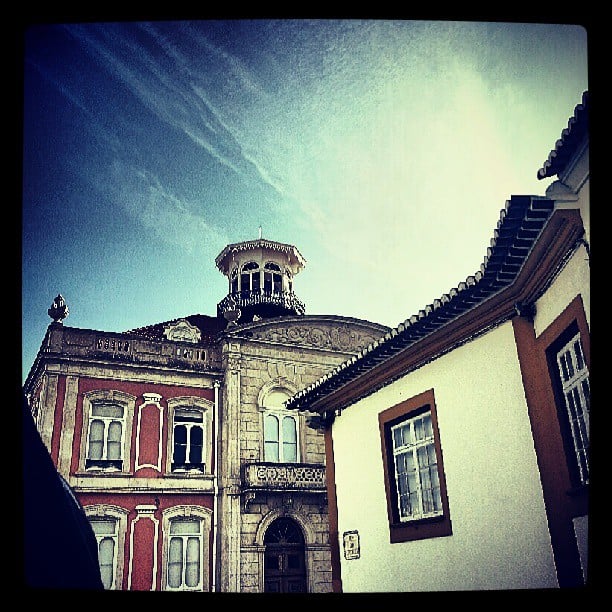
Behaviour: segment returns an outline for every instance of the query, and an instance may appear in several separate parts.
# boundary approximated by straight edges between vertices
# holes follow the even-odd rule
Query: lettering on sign
[[[101,337],[97,339],[96,346],[98,350],[101,350],[115,352],[128,352],[130,348],[130,344],[129,341],[119,338],[115,338]]]
[[[248,485],[256,487],[289,488],[293,489],[297,488],[306,489],[325,489],[325,468],[320,466],[295,466],[283,465],[275,466],[254,464],[246,467],[246,476]]]

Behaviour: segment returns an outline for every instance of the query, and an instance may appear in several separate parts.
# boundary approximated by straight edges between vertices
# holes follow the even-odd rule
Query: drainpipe
[[[219,457],[219,423],[220,419],[219,396],[219,389],[220,385],[219,381],[214,381],[214,404],[215,408],[214,419],[214,442],[215,464],[213,476],[213,487],[214,491],[213,508],[213,527],[212,560],[212,592],[216,592],[217,586],[217,540],[218,518],[218,496],[219,492],[218,483]]]

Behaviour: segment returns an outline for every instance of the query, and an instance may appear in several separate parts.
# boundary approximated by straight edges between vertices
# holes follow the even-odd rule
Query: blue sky
[[[65,325],[118,332],[197,313],[213,315],[228,286],[213,261],[226,244],[257,238],[260,225],[265,238],[296,245],[307,262],[294,285],[309,314],[340,314],[395,326],[479,270],[504,203],[512,194],[543,194],[550,181],[535,178],[587,87],[587,32],[579,25],[393,20],[270,20],[266,19],[49,24],[29,26],[24,37],[22,325],[22,367],[25,380],[50,320],[46,312],[57,293],[62,293],[71,311]]]

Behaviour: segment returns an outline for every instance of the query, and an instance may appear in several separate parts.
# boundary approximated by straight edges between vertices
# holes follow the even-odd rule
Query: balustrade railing
[[[288,310],[294,311],[298,314],[304,314],[305,310],[305,306],[297,297],[294,292],[277,292],[261,290],[249,290],[228,294],[218,305],[219,312],[222,313],[235,308],[242,308],[261,304],[279,306]]]
[[[312,464],[295,464],[263,462],[243,465],[243,488],[250,489],[287,490],[320,491],[326,490],[326,481],[325,466]]]

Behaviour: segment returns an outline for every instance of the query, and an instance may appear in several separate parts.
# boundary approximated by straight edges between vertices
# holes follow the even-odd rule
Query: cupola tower
[[[253,240],[227,245],[217,257],[215,261],[218,269],[228,278],[229,286],[228,294],[217,304],[217,314],[227,319],[231,324],[249,322],[254,319],[290,315],[302,315],[305,311],[304,305],[294,293],[294,276],[305,267],[305,260],[295,246],[260,238]]]

